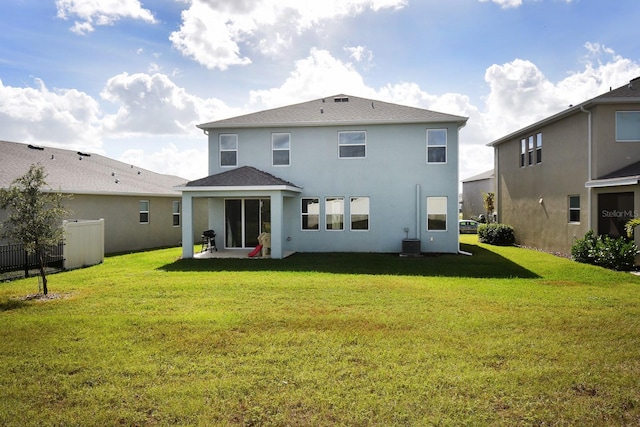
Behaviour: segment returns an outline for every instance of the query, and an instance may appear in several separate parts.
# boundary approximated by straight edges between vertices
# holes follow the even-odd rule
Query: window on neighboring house
[[[446,163],[447,159],[447,129],[427,129],[427,163]]]
[[[291,135],[288,133],[272,133],[272,166],[290,166],[290,143]]]
[[[344,197],[329,197],[325,199],[325,221],[326,230],[344,230]]]
[[[536,136],[536,164],[540,164],[542,161],[542,133],[537,133]]]
[[[222,134],[219,136],[220,158],[220,166],[224,167],[228,167],[237,166],[238,144],[238,136],[235,134]]]
[[[173,201],[173,226],[180,226],[180,214],[181,216],[180,207],[180,202],[178,201]]]
[[[574,195],[569,197],[569,223],[580,223],[580,195]]]
[[[338,132],[338,136],[339,158],[366,158],[366,131],[342,131]]]
[[[366,231],[369,230],[369,197],[352,197],[350,200],[350,216],[351,230],[362,230]]]
[[[139,221],[141,224],[145,224],[149,223],[149,211],[150,205],[149,201],[145,200],[141,200],[139,203]]]
[[[533,136],[529,136],[528,141],[528,165],[532,165],[533,164],[534,152],[534,138]]]
[[[301,198],[301,214],[302,230],[319,230],[320,207],[319,202],[319,198]]]
[[[640,111],[618,111],[616,114],[616,142],[640,142]]]
[[[522,138],[524,139],[521,139],[520,161],[520,167],[525,167],[526,165],[526,158],[527,146],[526,139]]]
[[[427,197],[427,231],[447,231],[447,197]]]

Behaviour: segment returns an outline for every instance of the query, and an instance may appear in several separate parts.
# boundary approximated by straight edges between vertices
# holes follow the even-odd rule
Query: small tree
[[[495,194],[492,192],[487,192],[489,193],[482,192],[483,202],[484,208],[487,215],[486,219],[487,223],[493,222],[493,214],[495,210]]]
[[[7,210],[8,214],[7,218],[0,226],[0,235],[8,240],[22,244],[27,253],[37,253],[38,265],[43,285],[43,294],[48,294],[47,281],[44,262],[47,250],[53,245],[57,245],[63,239],[63,231],[61,225],[62,220],[69,212],[61,205],[67,197],[58,193],[43,192],[42,188],[46,185],[44,167],[40,165],[31,165],[29,171],[21,177],[16,179],[8,189],[0,189],[0,208]]]

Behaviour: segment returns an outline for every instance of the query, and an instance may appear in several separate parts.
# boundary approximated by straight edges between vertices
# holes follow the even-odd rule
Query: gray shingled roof
[[[640,98],[640,77],[633,79],[627,84],[618,88],[609,91],[593,99],[595,101],[601,101],[609,99],[632,98]]]
[[[292,126],[318,126],[342,124],[357,124],[410,123],[441,123],[446,122],[465,123],[468,118],[418,108],[399,105],[375,100],[341,94],[306,102],[282,107],[202,124],[197,127],[204,129],[226,128],[233,127],[269,127]]]
[[[237,168],[186,183],[186,187],[228,187],[283,186],[300,188],[296,185],[276,177],[268,173],[249,166],[244,166]]]
[[[49,190],[75,194],[129,194],[178,196],[180,193],[172,188],[187,183],[186,179],[153,172],[99,155],[48,147],[40,147],[12,142],[0,141],[0,187],[8,188],[15,179],[25,174],[32,164],[41,164],[45,169],[47,186]]]
[[[463,183],[471,182],[488,179],[491,179],[495,177],[495,174],[493,169],[491,169],[491,170],[475,175],[466,179],[462,180]]]
[[[632,164],[612,172],[603,176],[597,179],[602,180],[620,178],[633,177],[640,176],[640,161],[639,161]]]

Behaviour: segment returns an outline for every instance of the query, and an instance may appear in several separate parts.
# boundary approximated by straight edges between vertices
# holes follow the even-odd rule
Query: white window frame
[[[569,195],[568,198],[568,222],[571,224],[579,224],[581,220],[581,200],[580,195]],[[578,220],[576,221],[571,219],[571,213],[577,211],[578,215]],[[572,207],[572,199],[577,199],[578,203],[578,207]]]
[[[532,166],[534,163],[535,144],[533,135],[528,136],[528,151],[527,158],[528,166]]]
[[[344,231],[344,197],[339,196],[337,197],[325,197],[325,231]],[[339,228],[333,228],[333,224],[339,224]],[[339,219],[339,222],[334,220]]]
[[[139,203],[139,223],[142,224],[149,224],[150,220],[150,204],[149,200],[140,200]],[[143,204],[146,204],[146,210],[143,206]],[[146,216],[146,220],[143,220],[143,216]]]
[[[172,223],[174,227],[179,227],[181,224],[181,202],[179,201],[173,201],[172,212]]]
[[[363,159],[367,157],[367,132],[362,130],[352,130],[350,131],[338,131],[338,158],[347,160],[354,159]],[[363,147],[364,151],[364,155],[352,156],[342,155],[342,148],[348,148],[350,147]],[[343,141],[341,136],[349,134],[362,134],[364,142],[359,142],[355,143],[351,142],[347,139]]]
[[[527,148],[527,142],[526,138],[522,138],[520,141],[520,167],[522,168],[526,166]]]
[[[220,167],[236,167],[238,164],[238,134],[219,134],[219,163]],[[231,153],[231,152],[235,153],[235,160],[234,164],[223,164],[223,153]],[[231,148],[223,147],[223,138],[227,138],[229,137],[234,137],[235,141],[235,147]]]
[[[426,159],[428,164],[446,164],[448,160],[448,129],[444,128],[438,129],[427,129],[426,134],[427,157]],[[444,148],[444,161],[430,161],[430,157],[429,154],[431,149],[440,149]],[[436,133],[444,133],[444,143],[440,143],[435,137]],[[433,133],[434,137],[432,142],[431,134]]]
[[[320,229],[321,214],[320,209],[320,197],[301,197],[301,231],[319,231]],[[305,228],[305,217],[308,218],[312,216],[317,216],[317,228]],[[307,212],[305,212],[305,200],[315,201],[317,206],[317,213],[313,212],[313,213],[308,211],[308,204],[306,205],[307,209]]]
[[[291,162],[291,134],[284,132],[275,132],[271,134],[272,144],[272,166],[277,167],[283,167],[290,166]],[[285,151],[287,154],[287,163],[280,164],[275,161],[275,157],[276,153],[280,153]],[[278,147],[276,145],[279,141],[277,139],[286,135],[287,137],[286,148]]]
[[[349,213],[350,217],[350,230],[355,232],[370,231],[370,198],[365,196],[350,197]],[[354,221],[358,217],[366,217],[366,228],[354,228]],[[362,200],[367,202],[365,203],[358,202]]]
[[[615,134],[616,142],[640,142],[640,111],[616,111],[616,115]],[[626,121],[630,122],[630,125],[635,125],[637,121],[637,128],[631,127],[631,129],[625,131],[630,133],[631,138],[629,139],[627,135],[620,135],[620,128],[621,122],[626,122]],[[629,116],[629,118],[623,118],[623,116]]]
[[[426,198],[427,216],[427,231],[434,232],[446,232],[448,227],[448,196],[430,196]],[[438,216],[444,216],[444,229],[438,228],[430,228],[430,221],[433,220],[439,219]],[[441,205],[444,201],[444,206]]]
[[[535,164],[539,164],[542,163],[542,142],[543,144],[542,132],[538,132],[536,135],[535,150]]]

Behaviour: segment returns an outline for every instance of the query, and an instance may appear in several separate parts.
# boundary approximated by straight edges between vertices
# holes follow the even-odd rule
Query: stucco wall
[[[238,166],[250,165],[288,181],[303,189],[302,196],[285,200],[284,249],[306,252],[349,251],[382,252],[400,252],[403,238],[419,236],[422,241],[422,252],[458,252],[457,214],[458,208],[458,130],[456,125],[429,126],[434,129],[448,128],[447,164],[426,164],[426,125],[384,125],[263,129],[227,129],[209,132],[209,147],[210,175],[231,169],[219,167],[218,135],[222,133],[238,133]],[[362,130],[367,132],[367,154],[365,159],[338,159],[337,131]],[[428,232],[426,222],[426,200],[427,196],[448,196],[447,232]],[[333,196],[345,197],[345,231],[325,231],[323,198]],[[349,197],[370,197],[370,231],[349,231]],[[318,197],[321,201],[321,229],[317,231],[301,231],[300,197]],[[291,166],[272,166],[271,153],[271,132],[291,132]],[[213,208],[217,215],[210,221],[218,228],[224,227],[221,208]],[[415,212],[417,197],[419,213]],[[417,227],[417,214],[421,221]]]
[[[496,163],[498,220],[514,227],[517,243],[524,245],[562,253],[570,253],[570,248],[576,238],[581,238],[588,229],[588,194],[584,184],[588,179],[588,118],[586,113],[578,113],[564,120],[536,129],[530,133],[501,144],[496,151]],[[542,163],[531,166],[520,167],[520,138],[542,132],[543,136]],[[569,223],[569,195],[579,195],[581,203],[581,223]]]
[[[636,142],[615,142],[615,121],[616,111],[640,111],[640,104],[633,106],[618,104],[600,105],[593,108],[593,139],[596,144],[594,144],[593,163],[593,178],[598,178],[640,160],[640,143]]]

